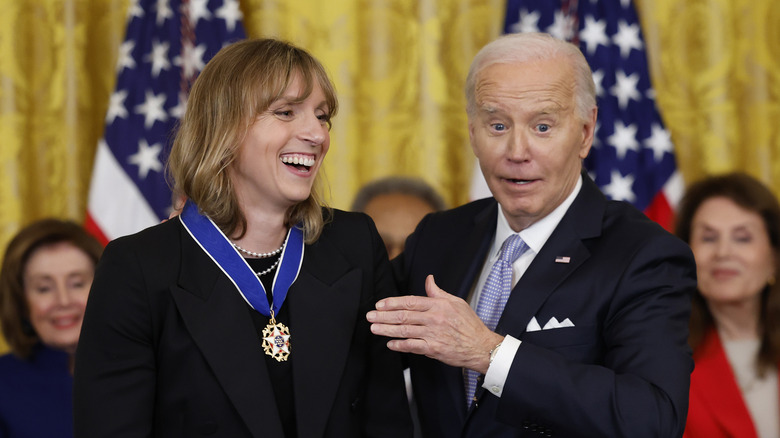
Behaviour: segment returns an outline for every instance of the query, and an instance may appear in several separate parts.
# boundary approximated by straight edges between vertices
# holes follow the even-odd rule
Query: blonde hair
[[[575,87],[574,92],[575,102],[578,116],[585,121],[589,120],[592,109],[596,107],[595,85],[590,67],[581,51],[574,45],[545,33],[517,33],[502,36],[483,47],[477,54],[472,62],[466,79],[465,90],[467,102],[467,114],[471,117],[475,114],[477,107],[475,92],[477,78],[480,71],[494,64],[510,64],[552,59],[560,57],[568,61],[574,74]]]
[[[331,117],[337,112],[338,103],[334,87],[321,63],[304,50],[284,41],[272,39],[251,39],[235,43],[220,50],[202,71],[191,89],[186,111],[174,140],[168,163],[168,173],[173,182],[173,193],[193,200],[205,215],[209,216],[226,235],[240,237],[246,232],[246,218],[240,209],[228,171],[238,155],[238,150],[253,121],[284,93],[296,75],[300,75],[305,87],[301,100],[309,96],[316,82],[324,93]],[[315,178],[311,194],[307,199],[291,207],[287,213],[284,223],[289,227],[302,222],[305,241],[312,244],[319,236],[330,212],[323,199],[321,176]]]

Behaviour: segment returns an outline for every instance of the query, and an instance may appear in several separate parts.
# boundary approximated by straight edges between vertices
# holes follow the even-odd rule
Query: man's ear
[[[468,123],[469,141],[474,155],[478,157],[477,150],[475,144],[474,124],[470,119]]]
[[[586,158],[593,143],[595,136],[598,109],[594,106],[591,110],[587,120],[584,121],[582,135],[583,133],[581,148],[580,146],[579,157],[582,159]]]

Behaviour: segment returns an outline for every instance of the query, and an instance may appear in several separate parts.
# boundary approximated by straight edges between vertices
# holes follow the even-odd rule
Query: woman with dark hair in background
[[[72,369],[85,307],[96,264],[103,250],[102,245],[74,222],[44,218],[21,229],[7,246],[0,271],[0,318],[3,333],[11,349],[11,353],[0,357],[0,437],[72,437]]]
[[[780,245],[780,205],[769,189],[753,177],[740,172],[707,178],[691,185],[687,191],[678,211],[676,234],[691,245],[697,264],[698,289],[693,299],[689,342],[694,351],[695,368],[692,374],[689,407],[685,438],[737,437],[780,437],[780,409],[778,405],[778,365],[780,361],[780,292],[777,280]]]
[[[85,437],[150,436],[170,438],[209,435],[229,437],[411,437],[411,421],[404,393],[400,356],[386,348],[386,340],[372,334],[364,316],[380,298],[396,293],[383,243],[367,215],[324,208],[318,174],[330,144],[329,127],[338,106],[334,89],[322,65],[306,51],[276,39],[244,40],[226,47],[208,63],[194,84],[170,154],[169,167],[176,193],[187,200],[179,217],[109,244],[97,272],[88,304],[76,368],[74,398],[76,436]]]

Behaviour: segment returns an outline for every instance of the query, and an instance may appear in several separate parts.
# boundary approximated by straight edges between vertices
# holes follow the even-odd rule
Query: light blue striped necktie
[[[512,265],[516,259],[529,248],[518,234],[513,234],[503,242],[497,261],[493,265],[479,297],[476,313],[489,329],[495,330],[511,291],[513,270]],[[466,394],[466,406],[469,407],[475,394],[479,373],[472,370],[467,370],[464,374]]]

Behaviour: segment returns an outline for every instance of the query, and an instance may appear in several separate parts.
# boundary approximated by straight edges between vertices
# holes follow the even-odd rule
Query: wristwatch
[[[503,342],[499,342],[489,353],[489,364],[492,364],[493,361],[502,343]]]

